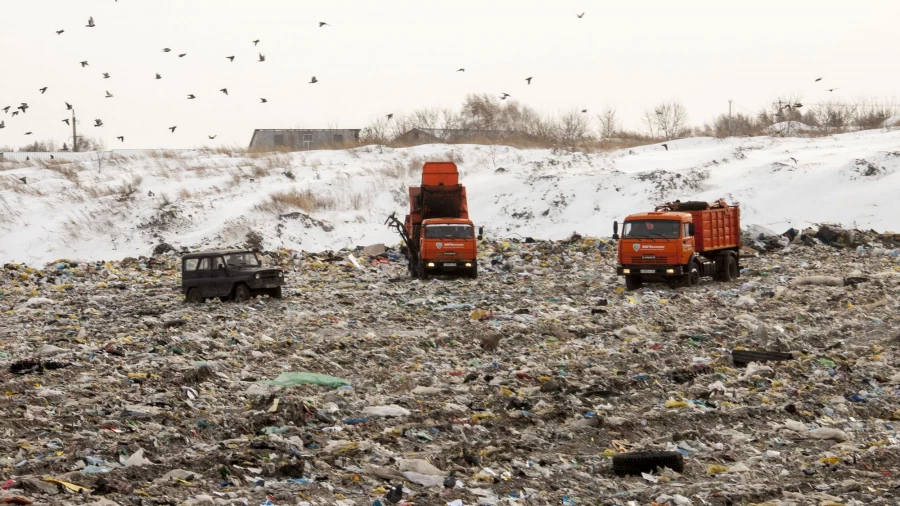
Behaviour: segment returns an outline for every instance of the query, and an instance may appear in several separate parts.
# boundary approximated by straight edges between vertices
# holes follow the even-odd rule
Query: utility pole
[[[732,99],[730,99],[728,100],[729,104],[729,112],[728,114],[730,119],[732,116]]]
[[[728,123],[729,135],[732,136],[734,135],[732,120],[732,99],[728,99],[729,104]]]
[[[72,112],[72,121],[73,137],[72,135],[73,141],[73,152],[78,152],[77,139],[76,123],[75,111],[73,107]]]

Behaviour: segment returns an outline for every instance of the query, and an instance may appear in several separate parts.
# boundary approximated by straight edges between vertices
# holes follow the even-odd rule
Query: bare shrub
[[[690,134],[690,129],[687,125],[687,112],[683,105],[676,101],[658,103],[652,110],[646,110],[642,118],[645,128],[651,138],[669,140],[686,137]]]
[[[252,229],[246,234],[245,241],[248,248],[254,251],[263,251],[263,239],[262,235]]]
[[[619,121],[617,117],[616,109],[608,105],[603,112],[598,115],[598,119],[600,126],[599,132],[601,139],[611,139],[616,137],[616,134],[620,128]]]
[[[254,210],[275,214],[284,214],[295,209],[299,209],[306,212],[311,212],[321,210],[333,210],[337,208],[337,201],[333,197],[315,192],[308,189],[300,191],[292,188],[292,190],[277,192],[270,194],[266,200],[254,206]]]
[[[177,194],[179,200],[189,200],[193,198],[194,196],[189,189],[188,189],[184,187],[180,188]]]

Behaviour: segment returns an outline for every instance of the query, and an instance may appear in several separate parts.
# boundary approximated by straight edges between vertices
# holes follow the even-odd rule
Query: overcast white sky
[[[638,115],[661,100],[679,99],[688,109],[690,122],[698,125],[727,110],[729,99],[734,99],[736,112],[752,112],[781,94],[799,94],[807,104],[829,99],[896,96],[900,75],[900,40],[897,33],[900,1],[680,1],[603,2],[580,0],[328,1],[219,0],[1,0],[3,20],[0,36],[0,108],[26,101],[32,108],[16,117],[1,113],[0,146],[19,146],[37,138],[64,141],[72,132],[61,120],[68,117],[64,100],[76,105],[82,134],[102,137],[110,148],[180,148],[211,144],[248,144],[254,128],[360,128],[380,115],[433,106],[458,108],[467,93],[506,93],[548,115],[578,107],[597,114],[606,104],[616,107],[626,126],[639,127]],[[92,128],[94,118],[102,119],[105,127]],[[97,28],[84,27],[93,15]],[[320,83],[307,84],[314,74]],[[268,59],[259,64],[258,51]],[[319,29],[318,20],[332,25]],[[217,91],[227,86],[228,97]],[[523,79],[533,75],[530,87]],[[235,54],[234,64],[224,58]]]

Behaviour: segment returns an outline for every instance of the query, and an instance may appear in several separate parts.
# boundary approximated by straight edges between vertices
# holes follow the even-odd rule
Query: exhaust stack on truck
[[[622,224],[622,236],[618,234],[618,222],[614,223],[614,239],[618,239],[617,252],[617,275],[624,276],[627,291],[638,289],[648,282],[664,282],[672,286],[696,286],[702,277],[711,277],[723,281],[731,281],[740,276],[739,260],[740,240],[740,210],[738,205],[729,205],[722,199],[711,204],[704,202],[677,202],[658,205],[654,212],[641,213],[628,216]]]
[[[423,167],[421,186],[409,187],[409,213],[402,224],[393,213],[385,223],[397,230],[403,241],[405,254],[409,263],[409,272],[413,277],[425,279],[434,274],[449,273],[465,275],[473,278],[477,277],[477,247],[474,226],[469,219],[465,186],[459,184],[459,172],[454,162],[426,162]]]

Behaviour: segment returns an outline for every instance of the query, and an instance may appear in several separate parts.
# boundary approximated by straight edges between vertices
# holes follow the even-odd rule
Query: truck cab
[[[421,255],[422,269],[426,276],[433,273],[460,271],[467,273],[471,277],[477,277],[477,248],[474,223],[467,219],[436,218],[422,220],[422,230],[419,248]]]
[[[658,206],[655,211],[629,215],[622,224],[622,235],[618,236],[618,223],[614,224],[614,238],[618,239],[617,250],[618,267],[617,274],[625,277],[626,290],[638,289],[646,282],[664,282],[672,286],[696,286],[702,276],[708,276],[725,281],[731,281],[739,276],[738,256],[740,243],[739,208],[719,201],[711,205],[704,202],[671,203]]]

